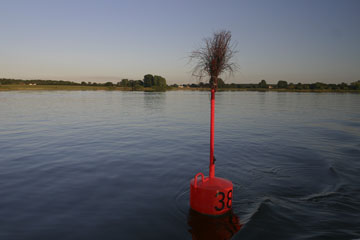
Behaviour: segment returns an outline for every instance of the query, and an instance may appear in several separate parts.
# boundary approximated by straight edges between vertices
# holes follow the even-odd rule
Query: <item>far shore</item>
[[[130,87],[106,86],[99,86],[67,85],[19,85],[12,84],[8,85],[0,85],[0,91],[95,91],[99,90],[108,91],[141,91],[152,92],[157,91],[152,88],[134,89]],[[272,92],[307,92],[324,93],[328,92],[335,93],[360,93],[360,90],[348,90],[338,89],[334,90],[330,89],[280,89],[274,88],[270,89],[266,88],[262,89],[263,88],[222,88],[217,91],[249,91]],[[185,87],[183,88],[169,87],[165,90],[170,91],[208,91],[208,88],[197,88]]]

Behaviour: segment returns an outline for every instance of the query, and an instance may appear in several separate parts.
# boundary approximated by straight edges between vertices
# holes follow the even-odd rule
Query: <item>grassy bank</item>
[[[146,88],[134,89],[130,87],[105,86],[93,86],[71,85],[22,85],[13,84],[9,85],[0,85],[0,91],[43,91],[53,91],[51,90],[60,91],[62,90],[67,91],[94,91],[98,90],[115,91],[156,91],[156,89],[150,88]],[[224,88],[217,91],[250,91],[273,92],[307,92],[324,93],[328,92],[339,93],[360,93],[360,90],[343,90],[339,89],[335,90],[329,89],[304,89],[300,90],[294,89],[275,89],[247,88]],[[168,90],[177,91],[208,91],[208,88],[168,88]]]

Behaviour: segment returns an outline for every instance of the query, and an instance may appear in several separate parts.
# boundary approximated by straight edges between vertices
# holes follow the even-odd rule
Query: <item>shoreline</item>
[[[130,87],[104,86],[93,86],[55,85],[15,85],[0,85],[0,92],[3,91],[97,91],[101,90],[106,91],[135,91],[152,92],[156,92],[156,90],[152,88],[133,89]],[[339,89],[335,90],[329,89],[276,89],[265,89],[257,88],[259,89],[249,88],[225,88],[217,90],[220,92],[233,91],[246,91],[269,92],[302,92],[325,93],[360,93],[360,90],[345,90]],[[205,88],[176,88],[170,87],[164,91],[209,91]]]

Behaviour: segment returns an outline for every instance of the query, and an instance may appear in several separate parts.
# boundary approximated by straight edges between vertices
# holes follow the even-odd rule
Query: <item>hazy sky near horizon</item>
[[[188,63],[190,52],[201,46],[203,38],[212,36],[213,32],[224,29],[231,31],[238,50],[235,61],[241,68],[231,77],[224,77],[227,82],[246,83],[256,83],[263,79],[270,83],[276,83],[279,79],[294,83],[301,82],[306,83],[319,81],[329,83],[352,82],[360,79],[360,0],[275,0],[271,1],[263,0],[234,1],[192,0],[143,0],[114,1],[106,0],[31,0],[0,0],[0,57],[0,78],[45,79],[59,79],[77,81],[116,82],[124,78],[141,80],[146,73],[161,75],[170,83],[184,83],[197,82],[191,75],[191,67]]]

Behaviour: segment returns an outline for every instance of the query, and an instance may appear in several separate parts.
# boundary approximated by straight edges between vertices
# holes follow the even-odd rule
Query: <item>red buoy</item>
[[[211,110],[210,133],[210,155],[209,176],[205,177],[203,173],[199,173],[195,175],[194,179],[190,180],[190,206],[193,210],[203,214],[216,216],[225,214],[230,210],[232,206],[233,186],[232,182],[228,180],[221,178],[215,177],[214,149],[214,128],[215,106],[215,90],[213,87],[211,90]],[[199,180],[199,176],[201,177]]]

